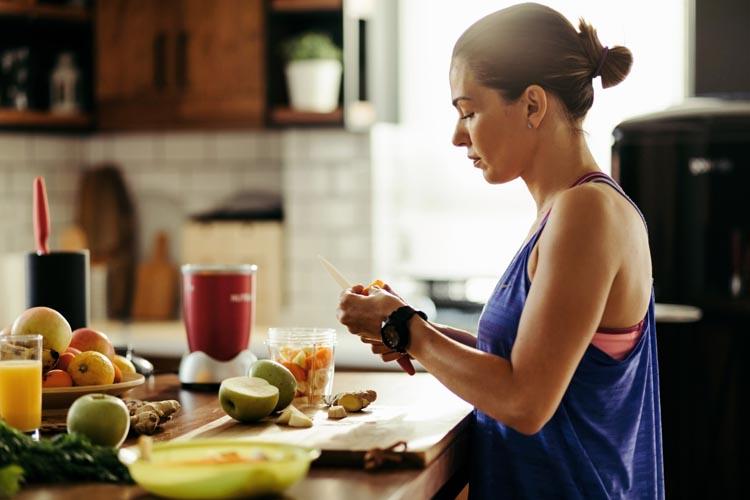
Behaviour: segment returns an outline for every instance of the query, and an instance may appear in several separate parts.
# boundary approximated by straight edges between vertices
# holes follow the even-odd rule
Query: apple
[[[85,436],[90,439],[93,443],[104,446],[119,447],[125,439],[128,433],[130,425],[130,417],[128,409],[122,400],[111,395],[95,393],[82,396],[75,400],[68,411],[67,418],[68,433],[77,433]]]
[[[43,337],[43,345],[42,362],[44,371],[54,368],[60,354],[69,346],[72,336],[71,328],[68,322],[59,312],[47,307],[33,307],[23,312],[14,322],[11,328],[11,335],[21,335],[38,334]]]
[[[229,416],[243,423],[256,422],[271,414],[278,403],[279,395],[279,390],[264,379],[256,377],[233,377],[225,380],[221,383],[219,391],[219,401],[222,408]]]
[[[291,371],[284,366],[277,362],[269,359],[265,359],[257,361],[251,365],[248,375],[251,377],[256,377],[264,379],[270,384],[277,388],[279,392],[279,399],[274,411],[279,411],[287,407],[293,401],[297,387],[297,382]]]
[[[99,352],[107,356],[110,360],[114,360],[115,352],[111,342],[104,333],[88,328],[80,328],[72,332],[72,337],[69,346],[82,352],[87,351],[94,351]]]

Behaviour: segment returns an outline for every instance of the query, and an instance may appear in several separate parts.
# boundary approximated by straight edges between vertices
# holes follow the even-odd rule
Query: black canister
[[[82,251],[63,251],[44,254],[31,253],[27,255],[26,270],[27,307],[45,306],[54,309],[62,314],[68,321],[73,330],[87,326],[89,319],[89,253],[87,249]]]

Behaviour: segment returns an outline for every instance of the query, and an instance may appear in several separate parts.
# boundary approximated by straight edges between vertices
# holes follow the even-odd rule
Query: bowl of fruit
[[[58,312],[48,307],[33,307],[23,312],[5,332],[15,335],[40,334],[43,338],[42,368],[43,372],[42,393],[42,405],[45,409],[69,407],[79,396],[90,393],[102,393],[120,395],[145,381],[144,377],[136,372],[134,365],[125,357],[115,354],[112,344],[106,334],[89,328],[82,328],[72,331],[67,320]]]
[[[150,493],[169,498],[227,498],[263,495],[278,495],[305,476],[312,461],[319,457],[320,450],[295,445],[218,439],[199,439],[153,443],[146,437],[142,437],[138,447],[122,448],[119,453],[120,460],[126,464],[135,482]]]

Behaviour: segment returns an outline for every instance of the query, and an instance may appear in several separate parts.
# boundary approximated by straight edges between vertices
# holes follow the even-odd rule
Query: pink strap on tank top
[[[643,333],[644,320],[635,325],[627,328],[599,328],[595,333],[591,343],[596,347],[618,361],[623,360],[635,347]],[[589,182],[602,182],[611,186],[629,201],[637,210],[637,207],[615,182],[612,178],[607,175],[600,172],[591,172],[583,176],[571,185],[572,187]]]

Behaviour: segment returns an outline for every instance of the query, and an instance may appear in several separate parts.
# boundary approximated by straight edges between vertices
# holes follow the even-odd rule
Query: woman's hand
[[[382,340],[361,337],[361,342],[371,345],[371,350],[375,355],[379,355],[384,362],[389,362],[394,361],[402,357],[407,357],[410,359],[414,359],[412,356],[392,350],[383,344]]]
[[[356,285],[342,292],[337,313],[338,320],[352,333],[360,336],[364,339],[368,339],[380,341],[380,332],[382,324],[393,311],[406,304],[400,297],[382,288],[374,287],[366,288],[361,285]]]

